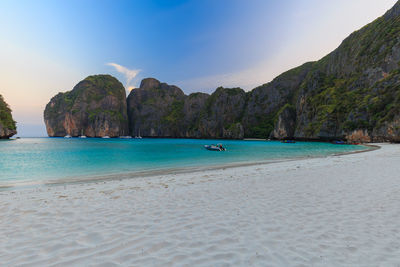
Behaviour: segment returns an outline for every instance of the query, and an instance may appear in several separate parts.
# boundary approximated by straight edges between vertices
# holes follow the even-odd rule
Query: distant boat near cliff
[[[141,135],[140,134],[140,130],[139,128],[138,136],[135,136],[135,139],[142,139]]]
[[[80,134],[79,138],[88,138],[83,134],[83,130],[81,130],[81,136]]]
[[[283,140],[280,142],[285,143],[297,143],[293,140]]]
[[[342,145],[347,144],[345,141],[341,140],[336,140],[331,143],[336,144]]]

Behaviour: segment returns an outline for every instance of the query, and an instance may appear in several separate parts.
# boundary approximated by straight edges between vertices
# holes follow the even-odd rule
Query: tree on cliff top
[[[16,122],[14,121],[12,117],[11,110],[8,105],[4,100],[3,96],[1,94],[0,96],[0,124],[3,125],[4,128],[11,130],[16,130]]]

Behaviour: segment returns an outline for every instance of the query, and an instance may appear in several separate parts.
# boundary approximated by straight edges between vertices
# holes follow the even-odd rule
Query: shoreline
[[[378,145],[374,144],[364,144],[360,146],[368,147],[367,149],[340,153],[335,153],[330,155],[301,157],[295,158],[285,158],[274,160],[246,162],[241,162],[229,164],[215,165],[203,167],[190,167],[174,168],[155,170],[147,171],[127,172],[115,173],[104,175],[94,175],[75,177],[70,177],[59,179],[53,179],[34,181],[24,181],[0,184],[0,191],[16,189],[21,188],[43,186],[51,186],[86,183],[93,183],[105,181],[122,180],[157,176],[164,175],[188,174],[206,171],[211,171],[253,166],[266,165],[277,163],[299,161],[317,158],[325,158],[333,156],[340,156],[353,154],[370,152],[382,148]],[[247,140],[251,142],[255,140]]]
[[[316,138],[290,138],[286,139],[268,138],[255,138],[251,137],[237,138],[222,138],[200,137],[202,138],[196,137],[171,137],[159,136],[161,137],[155,136],[142,136],[143,139],[182,139],[205,140],[213,140],[222,142],[225,141],[273,141],[280,142],[286,140],[293,140],[297,142],[312,142],[331,143],[338,140],[346,140],[342,138],[327,138],[329,139],[324,138],[320,139]],[[400,142],[395,141],[385,138],[380,137],[368,142],[362,143],[359,145],[372,145],[377,143],[382,144],[396,144],[400,143]],[[12,140],[32,138],[41,138],[62,139],[66,137],[62,136],[31,136],[33,137],[25,136],[19,136],[15,137],[0,139],[1,140]],[[133,138],[121,138],[121,136],[117,136],[115,137],[111,137],[105,140],[118,140],[120,139],[125,140],[129,140],[136,138],[133,136],[129,136]],[[84,139],[102,139],[104,138],[99,136],[97,137],[88,137]],[[77,136],[72,136],[71,138],[75,140],[76,139],[82,139]],[[350,145],[353,143],[345,143]]]

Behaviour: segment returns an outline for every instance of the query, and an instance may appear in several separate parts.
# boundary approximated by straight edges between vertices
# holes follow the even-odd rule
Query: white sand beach
[[[0,191],[0,262],[2,266],[226,266],[400,266],[400,145],[381,144],[381,149],[364,153],[308,159],[261,165],[162,176],[59,185],[9,189]]]

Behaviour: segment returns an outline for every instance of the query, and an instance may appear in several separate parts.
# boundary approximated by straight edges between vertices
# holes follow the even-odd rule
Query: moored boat
[[[348,144],[344,141],[340,140],[336,140],[331,143],[336,144],[340,144],[338,145]]]
[[[135,139],[142,139],[142,138],[140,134],[140,128],[137,136],[135,136]]]
[[[280,142],[285,143],[297,143],[293,140],[283,140]]]
[[[204,148],[211,151],[223,151],[227,150],[221,145],[223,144],[219,144],[215,145],[204,145]]]
[[[88,138],[83,134],[83,130],[81,130],[81,135],[77,138]]]

